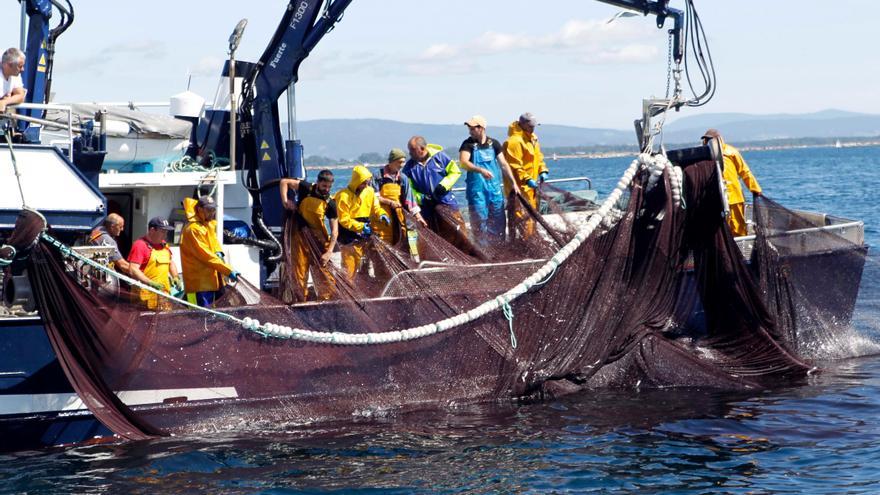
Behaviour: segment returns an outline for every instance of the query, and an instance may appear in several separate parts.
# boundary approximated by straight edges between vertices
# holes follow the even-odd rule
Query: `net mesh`
[[[448,331],[415,340],[370,346],[342,346],[267,338],[229,321],[169,301],[152,311],[135,304],[137,289],[122,283],[109,292],[92,275],[43,242],[30,257],[30,270],[47,330],[72,382],[99,419],[128,434],[185,431],[197,424],[254,411],[255,417],[299,421],[345,417],[356,411],[424,407],[429,404],[562,394],[589,387],[684,386],[747,388],[803,378],[811,367],[798,356],[797,339],[804,330],[797,315],[801,314],[797,280],[769,278],[788,258],[763,253],[758,262],[762,276],[754,277],[724,222],[714,162],[703,162],[686,168],[687,210],[672,202],[668,177],[648,191],[645,171],[635,176],[616,224],[590,236],[550,277],[504,308]],[[543,214],[512,198],[506,239],[479,239],[463,229],[430,229],[405,219],[411,231],[390,245],[374,238],[363,244],[365,254],[355,275],[319,259],[325,243],[289,217],[284,231],[284,268],[279,293],[272,297],[243,282],[231,287],[217,305],[230,315],[305,329],[359,334],[406,329],[458,315],[516,286],[573,236],[584,217],[561,213],[577,198],[548,189]],[[124,407],[107,390],[218,390],[212,398],[172,397],[148,406]],[[314,284],[305,287],[293,278],[298,253],[305,253]],[[437,221],[462,226],[456,212],[438,209]],[[773,225],[775,217],[759,202],[759,225]],[[104,393],[91,392],[84,382],[104,385]],[[771,234],[761,234],[758,241],[773,245]]]

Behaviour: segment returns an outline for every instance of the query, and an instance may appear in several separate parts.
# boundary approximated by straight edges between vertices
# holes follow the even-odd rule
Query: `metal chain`
[[[667,44],[668,46],[667,55],[668,53],[667,62],[667,76],[665,98],[669,99],[670,93],[670,86],[672,78],[672,68],[673,46],[673,34],[671,29],[668,34],[668,40]]]
[[[7,126],[5,134],[6,140],[8,145],[12,163],[22,203],[22,209],[28,208],[27,207],[21,181],[21,175],[17,164],[17,160],[14,152],[12,138],[12,126]]]

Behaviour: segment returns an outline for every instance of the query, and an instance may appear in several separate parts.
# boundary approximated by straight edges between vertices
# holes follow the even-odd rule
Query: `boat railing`
[[[13,119],[49,127],[59,128],[67,131],[67,136],[66,140],[52,140],[48,144],[53,145],[62,144],[66,145],[69,159],[73,162],[73,143],[74,133],[80,133],[82,129],[73,125],[73,113],[72,109],[69,105],[51,104],[21,103],[10,107],[20,109],[53,110],[65,113],[67,118],[66,123],[52,121],[36,117],[18,114],[9,114],[8,116]]]
[[[769,235],[766,237],[776,242],[795,243],[803,250],[808,250],[811,235],[824,232],[833,234],[856,246],[864,246],[864,222],[847,220],[840,223],[833,223],[828,225],[794,229]],[[756,235],[738,236],[735,240],[743,254],[747,260],[751,255]]]

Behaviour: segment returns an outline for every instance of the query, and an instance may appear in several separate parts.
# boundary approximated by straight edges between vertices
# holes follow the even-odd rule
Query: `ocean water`
[[[848,358],[822,363],[824,370],[805,385],[745,393],[704,390],[607,390],[587,392],[559,400],[526,404],[490,404],[371,418],[309,427],[280,425],[270,430],[232,433],[0,455],[0,493],[254,493],[277,494],[312,493],[785,493],[880,494],[880,345],[880,258],[872,251],[867,263],[852,330],[842,349]],[[823,211],[866,222],[866,240],[872,247],[880,244],[877,194],[880,189],[880,147],[826,148],[749,152],[743,153],[768,196],[792,208]],[[554,177],[589,175],[602,195],[608,192],[632,158],[558,160],[549,164]]]

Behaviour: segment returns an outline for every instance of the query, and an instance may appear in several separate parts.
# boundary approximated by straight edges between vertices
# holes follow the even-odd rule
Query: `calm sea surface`
[[[829,493],[880,493],[880,355],[880,279],[880,258],[872,252],[867,264],[852,332],[840,351],[849,358],[822,364],[826,370],[805,386],[744,393],[691,390],[594,391],[557,401],[523,405],[491,405],[367,419],[309,428],[280,426],[270,431],[171,439],[0,456],[0,493],[438,493]],[[866,222],[867,243],[880,246],[878,195],[880,191],[880,147],[745,152],[746,158],[768,196],[792,208],[824,211]],[[588,175],[604,196],[632,158],[550,161],[553,177]]]

